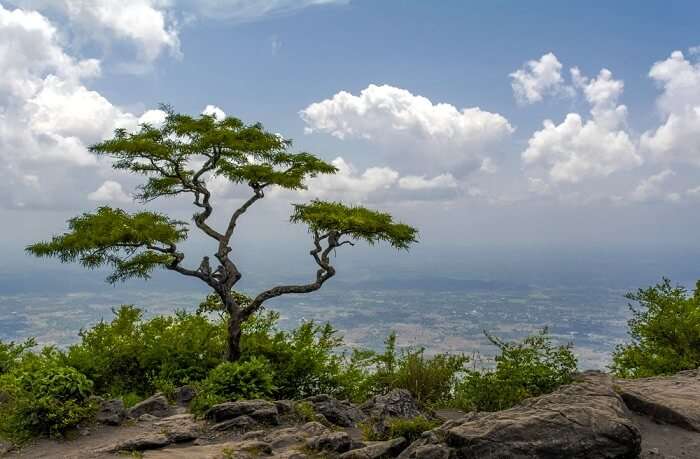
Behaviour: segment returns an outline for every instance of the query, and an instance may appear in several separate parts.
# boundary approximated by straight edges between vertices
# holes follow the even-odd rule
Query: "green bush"
[[[13,342],[5,343],[0,340],[0,375],[4,374],[12,369],[26,356],[30,349],[36,346],[36,342],[34,338],[29,338],[19,345]]]
[[[42,354],[27,356],[10,371],[0,376],[0,391],[2,401],[0,405],[0,436],[14,442],[21,442],[33,436],[40,435],[59,436],[92,416],[96,407],[89,400],[93,383],[84,375],[75,369],[61,364],[57,354],[49,349]]]
[[[383,441],[400,437],[404,437],[410,443],[420,438],[422,433],[433,429],[439,426],[441,422],[434,420],[430,420],[422,416],[418,416],[411,419],[395,418],[388,421],[388,429],[383,429],[383,433],[374,427],[376,420],[371,419],[360,424],[363,438],[368,441]]]
[[[243,399],[251,399],[268,398],[274,393],[275,387],[273,383],[274,373],[268,362],[262,358],[254,357],[246,361],[230,362],[222,363],[210,372],[206,379],[200,385],[197,396],[193,402],[192,407],[193,411],[201,413],[215,404],[227,401],[233,401]]]
[[[527,337],[521,342],[506,342],[487,334],[487,338],[499,349],[500,354],[495,357],[495,369],[480,371],[470,369],[456,388],[454,405],[465,410],[496,411],[510,408],[524,399],[548,393],[560,386],[571,382],[577,365],[577,361],[571,350],[571,344],[560,346],[553,345],[546,329],[538,333]]]
[[[459,378],[466,370],[465,365],[469,359],[462,355],[438,354],[427,358],[423,349],[407,349],[398,354],[396,350],[396,335],[392,332],[385,342],[386,347],[384,353],[375,356],[375,373],[369,377],[374,383],[374,393],[387,392],[396,388],[409,390],[419,403],[426,406],[442,406],[448,403],[453,397],[453,389]]]
[[[632,317],[628,323],[631,343],[618,346],[614,352],[611,368],[619,377],[645,377],[659,375],[672,374],[682,370],[700,368],[700,280],[691,295],[684,287],[679,286],[673,287],[669,279],[664,278],[659,284],[627,294],[626,298],[638,303],[637,309],[631,303]]]
[[[225,350],[224,332],[221,324],[213,322],[203,315],[179,312],[172,316],[159,316],[143,321],[143,310],[130,306],[123,306],[115,312],[115,318],[109,323],[101,322],[89,329],[80,331],[81,342],[69,348],[65,360],[67,364],[76,368],[94,381],[97,392],[111,394],[115,396],[134,392],[143,395],[151,395],[155,390],[172,388],[205,378],[209,371],[221,362]]]

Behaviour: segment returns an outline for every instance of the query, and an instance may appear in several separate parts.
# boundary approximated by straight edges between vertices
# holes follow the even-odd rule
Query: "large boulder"
[[[205,418],[213,422],[218,423],[246,415],[255,421],[264,424],[270,424],[275,425],[279,423],[278,412],[276,405],[271,402],[263,400],[244,400],[233,402],[227,402],[215,405],[205,412]]]
[[[131,418],[138,418],[144,414],[149,414],[158,417],[163,417],[170,414],[170,406],[166,397],[162,393],[158,393],[132,406],[128,411],[128,416]]]
[[[306,448],[312,450],[327,454],[330,453],[342,453],[347,451],[351,448],[352,440],[347,432],[341,431],[332,432],[326,433],[313,437],[307,439],[305,444]]]
[[[95,416],[95,420],[100,423],[110,425],[119,425],[126,419],[127,413],[123,401],[119,399],[113,399],[111,400],[107,400],[101,401],[97,412]]]
[[[187,405],[195,398],[197,394],[196,389],[192,386],[188,385],[184,385],[175,389],[174,396],[175,401],[179,405]]]
[[[621,397],[614,391],[611,378],[603,373],[589,372],[581,376],[579,381],[561,388],[550,394],[530,399],[511,409],[490,413],[472,413],[459,420],[449,421],[437,429],[426,433],[401,454],[402,458],[436,457],[483,458],[521,458],[620,459],[635,458],[640,454],[641,436],[639,430],[629,416]]]
[[[334,398],[328,395],[323,394],[303,399],[313,406],[315,412],[323,416],[330,423],[343,427],[354,427],[358,422],[363,421],[366,417],[360,409],[348,401],[342,401]]]
[[[617,390],[628,407],[635,411],[648,416],[658,422],[676,425],[687,430],[700,432],[700,370],[682,371],[674,376],[644,378],[632,380],[615,380]]]
[[[141,432],[130,438],[118,441],[100,448],[95,451],[97,453],[113,453],[123,451],[142,451],[161,448],[173,444],[187,442],[196,439],[199,435],[200,429],[193,416],[189,414],[181,414],[163,418],[155,423],[152,430]]]
[[[410,392],[404,389],[395,389],[384,395],[378,395],[363,404],[360,408],[370,419],[370,425],[375,435],[379,438],[385,438],[389,433],[389,425],[392,419],[410,419],[424,415],[419,405]]]
[[[406,439],[402,437],[397,438],[385,441],[372,442],[364,447],[348,451],[340,455],[340,459],[376,459],[396,456],[406,444]]]

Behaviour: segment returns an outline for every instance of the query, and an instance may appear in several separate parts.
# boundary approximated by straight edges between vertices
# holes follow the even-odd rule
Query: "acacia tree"
[[[69,231],[50,240],[27,246],[27,252],[40,257],[55,257],[64,262],[76,261],[88,268],[111,266],[113,271],[106,280],[111,283],[133,278],[149,279],[154,269],[163,268],[203,281],[219,296],[228,314],[228,361],[236,361],[240,356],[241,324],[252,314],[259,310],[268,299],[287,294],[309,293],[316,290],[337,273],[330,260],[331,251],[359,240],[372,244],[383,241],[398,249],[406,249],[416,241],[417,230],[407,225],[394,222],[389,214],[340,203],[315,200],[305,204],[294,204],[290,222],[306,224],[313,239],[313,249],[309,252],[318,267],[315,278],[307,284],[275,286],[261,292],[249,302],[241,302],[232,287],[241,279],[241,273],[235,263],[231,240],[241,217],[256,202],[265,196],[265,190],[273,186],[291,190],[305,189],[305,180],[320,174],[333,174],[337,169],[312,154],[290,152],[292,142],[265,130],[261,124],[246,124],[233,116],[220,120],[208,115],[196,117],[175,113],[166,107],[167,117],[161,127],[143,124],[136,133],[118,129],[112,139],[94,145],[89,149],[95,154],[112,158],[114,168],[145,176],[147,181],[138,188],[135,198],[143,203],[170,196],[191,194],[196,211],[193,217],[194,225],[213,241],[216,247],[214,267],[209,257],[203,257],[197,268],[184,266],[185,255],[177,246],[188,237],[189,224],[149,210],[132,213],[117,208],[100,207],[93,213],[85,213],[68,221]],[[211,176],[224,177],[233,183],[247,185],[252,191],[251,197],[229,214],[228,223],[223,230],[215,229],[208,220],[215,210],[207,180]]]

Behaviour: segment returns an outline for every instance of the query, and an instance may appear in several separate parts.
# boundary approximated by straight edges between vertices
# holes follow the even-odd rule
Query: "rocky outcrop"
[[[224,421],[231,420],[245,415],[257,422],[263,424],[277,425],[279,422],[279,413],[275,403],[263,400],[242,400],[244,401],[228,402],[218,404],[209,409],[205,414],[205,418],[215,423],[220,423]]]
[[[162,448],[175,443],[181,443],[191,441],[197,438],[200,433],[200,427],[195,421],[193,416],[189,414],[181,414],[163,418],[153,424],[151,429],[127,439],[102,447],[95,451],[98,453],[111,453],[123,451],[141,451]]]
[[[405,458],[431,457],[490,458],[549,458],[564,457],[574,459],[593,459],[636,458],[640,452],[641,438],[639,430],[629,417],[623,400],[614,392],[611,377],[600,373],[586,373],[578,382],[565,386],[550,394],[527,400],[513,408],[495,413],[472,413],[459,420],[449,421],[412,444],[400,457]]]
[[[306,448],[323,453],[342,453],[351,449],[352,441],[348,433],[343,431],[335,431],[326,433],[307,439],[305,444]]]
[[[123,401],[119,399],[113,399],[111,400],[105,400],[101,401],[97,412],[95,415],[95,420],[100,423],[110,425],[119,425],[126,419],[127,413]]]
[[[404,389],[396,389],[384,395],[379,395],[364,403],[360,408],[369,419],[369,424],[374,434],[378,438],[386,438],[389,433],[389,425],[392,419],[409,419],[421,416],[425,416],[417,402],[409,391]]]
[[[615,380],[616,389],[630,409],[650,417],[657,422],[675,425],[687,430],[700,432],[700,370],[695,370],[681,372],[673,376],[644,378],[631,380]]]
[[[376,459],[388,457],[395,457],[406,446],[406,439],[402,437],[397,438],[385,441],[371,442],[365,446],[360,448],[348,451],[340,455],[340,459]]]
[[[353,427],[359,422],[363,421],[366,417],[361,410],[353,404],[347,401],[342,401],[334,398],[328,395],[317,395],[303,400],[312,405],[316,413],[321,415],[329,422],[338,426],[345,427]]]
[[[196,390],[194,387],[187,385],[176,388],[174,393],[174,397],[175,401],[178,405],[185,406],[189,404],[193,400],[197,394]]]
[[[163,417],[170,414],[170,406],[166,397],[162,393],[158,393],[136,404],[128,410],[128,416],[135,419],[144,414],[149,414],[158,417]]]

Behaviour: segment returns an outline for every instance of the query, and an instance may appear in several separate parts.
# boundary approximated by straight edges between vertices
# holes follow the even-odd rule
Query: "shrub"
[[[37,345],[34,338],[29,338],[19,345],[13,342],[5,343],[0,340],[0,375],[9,371],[17,365],[28,352],[32,348]]]
[[[269,397],[274,393],[275,387],[273,383],[274,373],[268,362],[261,358],[254,357],[246,361],[222,363],[210,372],[206,379],[200,385],[197,396],[193,402],[192,407],[193,411],[200,413],[204,412],[213,405],[225,401],[233,401],[243,399],[256,399]]]
[[[28,356],[12,370],[0,377],[0,391],[3,395],[3,400],[0,406],[0,436],[15,442],[21,442],[33,436],[45,434],[54,437],[59,436],[93,415],[95,407],[89,400],[93,383],[84,375],[75,369],[61,364],[57,355],[49,350],[40,355]]]
[[[422,416],[407,419],[399,418],[395,418],[388,421],[388,429],[382,429],[381,431],[375,427],[376,420],[371,419],[360,424],[363,438],[368,441],[383,441],[399,437],[403,437],[411,443],[421,437],[422,432],[434,429],[440,425],[440,421],[430,420]]]
[[[115,311],[115,318],[109,323],[101,322],[89,329],[80,331],[81,342],[69,348],[65,360],[67,364],[76,368],[94,381],[97,392],[118,395],[134,392],[143,395],[150,395],[154,390],[173,387],[203,379],[209,371],[221,362],[225,347],[222,324],[210,322],[205,316],[180,311],[173,316],[159,316],[143,321],[143,310],[126,305]]]
[[[527,337],[521,342],[505,342],[491,335],[486,335],[492,344],[498,347],[500,354],[495,357],[495,369],[482,371],[472,370],[468,371],[462,381],[456,386],[455,405],[463,410],[494,411],[510,408],[524,399],[548,393],[560,386],[571,382],[576,369],[577,361],[571,350],[571,344],[560,346],[553,345],[546,329],[538,333]]]
[[[661,283],[626,295],[628,299],[638,303],[639,308],[629,305],[633,317],[628,321],[631,343],[618,346],[614,352],[611,368],[619,377],[645,377],[657,375],[672,374],[682,370],[700,368],[700,281],[697,282],[694,292],[690,295],[685,288],[680,286],[673,287],[669,279],[664,278]]]
[[[384,353],[376,356],[375,388],[375,392],[385,392],[397,388],[405,389],[411,392],[418,402],[424,405],[437,406],[444,405],[452,399],[454,387],[460,375],[466,371],[465,365],[469,359],[462,355],[438,354],[427,358],[423,349],[407,349],[398,354],[396,350],[396,335],[392,332],[385,342],[386,346]]]

